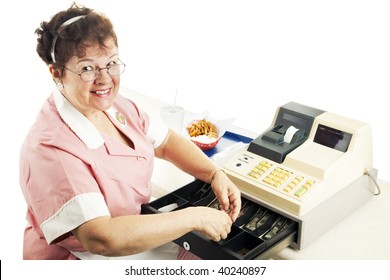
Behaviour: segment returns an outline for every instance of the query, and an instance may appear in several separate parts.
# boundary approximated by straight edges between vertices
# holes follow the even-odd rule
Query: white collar
[[[56,87],[54,90],[54,99],[55,105],[60,115],[63,120],[70,128],[84,143],[88,148],[92,149],[96,149],[105,143],[103,138],[97,129],[86,117],[70,104],[68,100],[63,96]],[[111,107],[106,111],[115,119],[116,119],[115,115],[117,111]]]

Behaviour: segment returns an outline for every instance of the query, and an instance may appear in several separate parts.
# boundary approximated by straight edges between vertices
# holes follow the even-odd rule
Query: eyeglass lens
[[[121,64],[116,65],[105,68],[99,69],[97,69],[93,71],[86,71],[81,73],[80,76],[83,81],[92,81],[94,80],[101,74],[100,71],[106,69],[109,75],[112,76],[118,76],[123,73],[125,69],[125,65]]]

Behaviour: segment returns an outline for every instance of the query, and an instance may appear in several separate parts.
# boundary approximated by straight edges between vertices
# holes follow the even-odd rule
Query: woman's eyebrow
[[[94,59],[86,58],[84,59],[79,59],[81,60],[77,61],[77,64],[84,62],[94,62]],[[116,56],[118,56],[118,54],[116,53],[112,55],[108,58],[108,60]]]

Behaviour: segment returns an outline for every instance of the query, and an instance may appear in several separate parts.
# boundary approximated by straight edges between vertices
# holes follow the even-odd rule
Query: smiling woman
[[[50,21],[42,23],[36,32],[38,36],[37,52],[48,67],[56,87],[43,106],[21,149],[20,166],[20,183],[27,205],[27,215],[28,225],[25,230],[24,241],[24,259],[105,259],[113,257],[160,259],[197,258],[189,253],[181,252],[171,241],[191,231],[196,230],[216,241],[226,238],[240,210],[241,205],[240,192],[223,172],[217,172],[217,166],[198,149],[192,142],[171,130],[152,121],[146,113],[133,102],[120,94],[120,78],[125,69],[125,64],[120,60],[117,39],[110,20],[105,16],[89,8],[73,5],[68,9],[55,14]],[[151,197],[151,178],[155,156],[169,161],[184,171],[202,180],[210,182],[221,206],[221,210],[200,207],[153,215],[140,215],[141,205],[148,202]]]
[[[93,45],[85,49],[85,56],[80,58],[76,56],[72,56],[63,67],[59,69],[53,64],[49,64],[49,68],[57,85],[60,85],[60,91],[74,107],[84,115],[91,120],[100,112],[104,111],[110,108],[118,93],[120,82],[119,75],[125,70],[118,57],[118,49],[112,39],[108,39],[104,42],[105,46],[103,50],[99,45],[95,46]],[[66,75],[63,71],[64,70],[70,74]],[[62,71],[59,75],[58,71]]]

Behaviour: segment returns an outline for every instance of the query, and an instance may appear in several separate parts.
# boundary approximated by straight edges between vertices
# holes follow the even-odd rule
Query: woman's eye
[[[90,66],[86,66],[82,68],[82,72],[87,72],[95,70],[94,69],[94,68]]]

